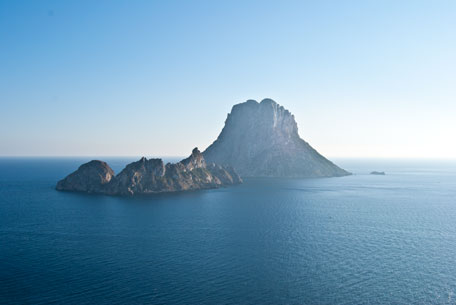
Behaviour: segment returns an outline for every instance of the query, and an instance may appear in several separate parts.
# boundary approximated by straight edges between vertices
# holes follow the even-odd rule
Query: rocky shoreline
[[[77,170],[58,182],[56,188],[58,191],[69,191],[120,196],[127,196],[143,194],[151,194],[215,188],[243,183],[241,177],[236,173],[232,167],[226,166],[222,166],[212,163],[207,165],[203,155],[196,147],[192,152],[191,156],[177,163],[170,163],[164,164],[163,159],[147,159],[143,157],[138,161],[128,164],[117,176],[105,161],[94,160],[80,166]]]

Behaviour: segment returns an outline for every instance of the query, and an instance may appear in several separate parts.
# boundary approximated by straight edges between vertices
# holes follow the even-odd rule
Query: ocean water
[[[348,160],[338,160],[339,164],[356,175],[340,178],[304,179],[247,179],[243,185],[214,190],[133,198],[123,198],[60,192],[54,190],[55,183],[87,160],[66,158],[52,159],[1,158],[0,163],[0,304],[292,304],[456,304],[456,162]],[[108,161],[117,172],[131,160],[113,159]],[[372,170],[387,171],[387,176],[368,175]]]

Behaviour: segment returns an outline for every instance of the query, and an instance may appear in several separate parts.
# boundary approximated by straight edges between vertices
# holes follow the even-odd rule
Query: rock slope
[[[173,164],[169,163],[165,165],[161,159],[150,159],[142,158],[138,161],[128,164],[116,177],[112,170],[105,162],[99,161],[91,161],[80,166],[78,170],[57,183],[56,190],[69,191],[74,191],[105,194],[112,195],[125,195],[148,194],[214,188],[242,183],[240,176],[230,166],[222,166],[215,164],[207,164],[203,156],[196,147],[192,152],[191,156],[177,163]]]
[[[209,162],[231,166],[243,177],[328,177],[349,175],[350,173],[340,168],[320,154],[299,136],[297,124],[292,114],[282,106],[270,99],[264,99],[261,103],[251,100],[233,106],[232,110],[225,122],[225,126],[216,140],[203,153],[205,159]]]
[[[113,170],[109,166],[106,162],[101,161],[97,160],[93,160],[80,166],[76,171],[69,175],[65,179],[58,181],[56,188],[58,190],[74,191],[90,193],[99,193],[103,191],[115,175]]]

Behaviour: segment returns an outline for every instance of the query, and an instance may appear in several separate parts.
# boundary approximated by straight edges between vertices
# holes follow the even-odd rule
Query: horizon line
[[[144,157],[149,158],[187,158],[189,155],[180,155],[182,156],[174,155],[110,155],[0,155],[0,158],[62,158],[128,158],[140,158]],[[325,158],[331,161],[332,159],[347,160],[363,159],[366,160],[414,160],[445,161],[456,161],[456,157],[418,157],[388,156],[384,157],[380,156],[330,156]]]

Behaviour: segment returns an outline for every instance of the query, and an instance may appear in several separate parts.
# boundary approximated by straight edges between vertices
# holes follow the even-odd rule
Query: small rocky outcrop
[[[217,139],[203,153],[205,161],[225,165],[230,165],[243,177],[332,177],[349,175],[350,173],[340,168],[320,154],[299,136],[297,124],[293,115],[287,110],[271,99],[265,99],[259,103],[253,99],[233,106],[226,120],[224,127]]]
[[[208,166],[202,154],[196,147],[192,152],[191,156],[175,164],[169,163],[165,165],[161,159],[147,159],[143,157],[138,161],[129,164],[116,176],[105,162],[97,161],[92,161],[83,165],[75,172],[71,174],[66,178],[58,182],[57,187],[58,190],[87,192],[90,193],[99,193],[111,195],[126,195],[149,194],[215,188],[242,183],[242,180],[233,168],[210,163]],[[110,177],[101,181],[98,173],[101,162],[110,170]],[[84,187],[78,186],[82,183]]]
[[[374,175],[385,175],[385,172],[381,171],[382,172],[378,171],[373,171],[369,174]]]
[[[101,161],[97,160],[93,160],[80,166],[76,171],[69,175],[64,179],[58,182],[56,188],[57,190],[74,191],[90,193],[102,193],[105,191],[106,187],[111,181],[115,174],[113,170],[109,166],[106,162]]]

